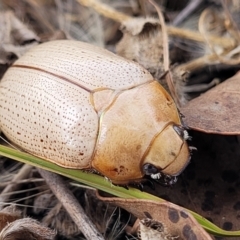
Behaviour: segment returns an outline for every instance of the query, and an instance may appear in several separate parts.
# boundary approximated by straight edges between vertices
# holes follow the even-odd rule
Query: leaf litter
[[[169,38],[170,62],[170,70],[172,74],[179,103],[179,108],[185,117],[184,121],[190,128],[207,133],[212,133],[226,135],[239,135],[240,124],[238,120],[239,77],[237,72],[239,71],[239,23],[238,14],[240,10],[237,1],[214,1],[200,4],[193,12],[187,13],[186,17],[177,21],[178,27],[171,24],[177,16],[183,13],[184,6],[176,1],[163,5]],[[54,39],[65,38],[86,41],[115,51],[115,45],[117,53],[140,63],[146,68],[162,83],[166,85],[161,77],[165,74],[162,61],[163,57],[161,41],[161,25],[158,20],[156,10],[153,6],[143,1],[122,1],[117,3],[112,1],[104,1],[111,9],[115,9],[116,14],[106,11],[100,3],[97,9],[93,1],[46,1],[42,0],[34,1],[5,1],[0,1],[1,9],[5,9],[0,15],[1,32],[0,61],[1,76],[8,67],[27,50],[38,43]],[[168,189],[157,186],[154,194],[198,212],[220,226],[228,230],[240,229],[239,220],[239,177],[238,170],[240,169],[238,144],[238,139],[233,136],[220,136],[197,133],[193,131],[194,143],[198,150],[194,155],[190,165],[173,188]],[[49,217],[48,223],[64,210],[55,199],[52,203],[56,201],[55,206],[43,206],[52,210],[41,213],[35,213],[38,217],[42,214]],[[66,239],[72,239],[79,234],[79,230],[74,228],[72,233],[59,233]],[[69,218],[60,217],[60,222],[67,221],[65,226],[75,226]],[[39,224],[33,220],[26,219],[26,226]],[[101,205],[100,209],[106,209],[106,204],[95,199]],[[34,216],[32,209],[25,208],[25,212]],[[3,165],[8,165],[10,160],[2,159]],[[30,174],[40,177],[33,169]],[[156,224],[157,219],[152,219],[150,225]],[[91,8],[78,3],[92,4]],[[146,48],[139,51],[145,44],[149,44]],[[142,19],[147,15],[154,18]],[[56,225],[48,225],[57,230]],[[28,188],[27,184],[23,184],[24,188]],[[128,216],[123,221],[128,222]],[[145,219],[145,225],[150,221]],[[133,224],[133,219],[127,225]],[[140,25],[135,27],[134,22]],[[143,17],[139,20],[136,16]],[[8,229],[13,229],[11,224]],[[110,219],[114,220],[114,215]]]

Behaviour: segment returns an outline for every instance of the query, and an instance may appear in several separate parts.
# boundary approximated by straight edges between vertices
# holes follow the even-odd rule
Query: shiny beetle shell
[[[78,169],[93,169],[109,179],[116,184],[126,184],[130,182],[141,180],[145,175],[149,175],[153,178],[157,178],[163,174],[172,176],[176,176],[182,171],[189,161],[189,151],[185,136],[187,135],[183,127],[176,107],[171,97],[158,82],[154,80],[150,73],[135,62],[129,61],[101,48],[86,43],[67,40],[59,40],[42,44],[32,49],[17,61],[5,74],[0,84],[0,128],[9,140],[27,152],[64,167]]]

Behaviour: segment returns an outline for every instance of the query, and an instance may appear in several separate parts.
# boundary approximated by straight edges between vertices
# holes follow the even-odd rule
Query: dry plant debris
[[[158,222],[162,227],[158,229],[159,234],[167,239],[175,238],[181,240],[195,239],[200,240],[210,240],[212,239],[190,214],[182,208],[174,204],[167,202],[156,202],[148,200],[112,198],[102,197],[98,195],[100,199],[106,202],[112,203],[116,205],[125,209],[141,220],[144,225],[150,227],[153,222]],[[152,218],[152,223],[148,221]]]
[[[29,240],[51,240],[55,239],[56,233],[55,231],[48,228],[42,225],[37,221],[31,218],[22,218],[22,214],[20,210],[19,210],[13,205],[7,207],[0,211],[0,239],[3,240],[16,240],[14,239],[24,240],[28,239]]]

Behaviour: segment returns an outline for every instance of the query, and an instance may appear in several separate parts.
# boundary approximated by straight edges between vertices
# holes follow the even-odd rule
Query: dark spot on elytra
[[[137,145],[136,150],[140,150],[141,149],[141,145]]]
[[[175,153],[171,151],[170,154],[171,156],[176,157],[176,154]]]
[[[123,172],[125,169],[125,167],[121,165],[119,168],[119,172]]]
[[[197,240],[197,237],[194,232],[191,228],[190,225],[186,224],[183,228],[182,232],[184,237],[185,237],[186,240]]]
[[[224,181],[230,183],[232,183],[239,179],[239,176],[237,172],[233,170],[227,170],[223,171],[221,176]]]
[[[81,152],[80,151],[79,155],[82,156],[85,154]]]
[[[180,211],[180,215],[181,217],[186,219],[187,217],[188,219],[188,214],[186,212],[182,211]]]
[[[178,211],[172,208],[169,208],[168,213],[169,220],[174,223],[177,223],[179,220],[180,219]]]

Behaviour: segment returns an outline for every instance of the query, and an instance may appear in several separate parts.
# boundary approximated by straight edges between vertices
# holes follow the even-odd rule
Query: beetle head
[[[182,126],[178,126],[170,123],[159,133],[155,136],[150,145],[144,157],[142,170],[145,175],[149,176],[153,179],[157,179],[164,178],[164,182],[167,184],[173,184],[176,180],[176,176],[180,174],[188,164],[190,157],[189,149],[186,141],[189,137],[187,132]]]

